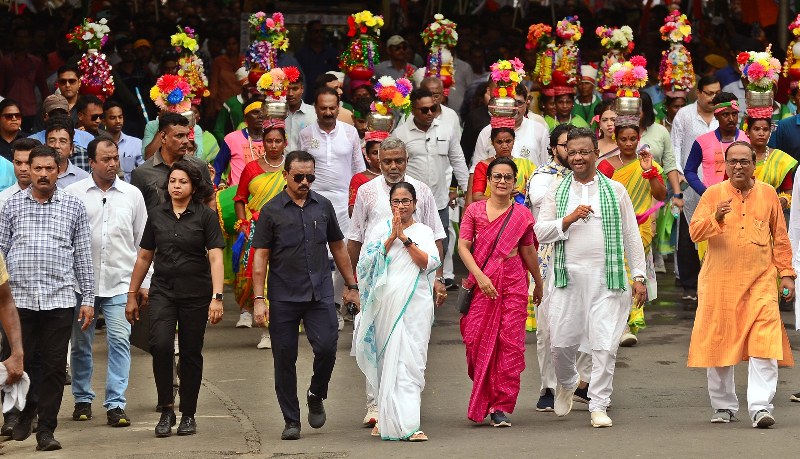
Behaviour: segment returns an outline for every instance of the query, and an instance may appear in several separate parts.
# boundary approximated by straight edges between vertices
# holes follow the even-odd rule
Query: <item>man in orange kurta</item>
[[[689,350],[688,367],[707,367],[708,389],[714,414],[710,421],[714,423],[727,423],[734,419],[739,406],[734,383],[734,364],[749,358],[748,391],[748,408],[753,427],[766,428],[774,424],[772,400],[776,391],[779,360],[788,366],[793,363],[787,337],[779,314],[776,276],[781,278],[779,290],[787,300],[793,300],[795,273],[791,265],[792,255],[781,204],[773,187],[753,179],[755,164],[755,150],[746,142],[738,141],[731,144],[725,152],[726,169],[729,179],[708,188],[702,196],[690,224],[690,235],[694,242],[708,241],[708,250],[700,273],[698,285],[698,306]]]

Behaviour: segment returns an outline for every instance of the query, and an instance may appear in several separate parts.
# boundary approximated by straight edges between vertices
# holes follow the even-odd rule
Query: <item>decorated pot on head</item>
[[[645,57],[637,55],[638,56],[632,56],[629,60],[615,63],[608,70],[608,77],[617,88],[615,107],[618,119],[620,115],[634,115],[639,116],[641,105],[639,90],[647,84],[648,77],[646,67],[647,63]]]
[[[384,23],[383,17],[379,15],[373,15],[368,9],[348,16],[348,36],[352,39],[340,56],[339,67],[350,79],[351,89],[368,83],[374,74],[374,66],[380,62],[378,40],[380,36],[380,30]]]
[[[449,94],[450,87],[453,85],[455,73],[453,63],[453,57],[450,50],[457,45],[458,37],[456,30],[456,23],[444,18],[443,14],[435,14],[434,21],[421,34],[424,44],[429,47],[430,51],[426,64],[425,77],[433,76],[438,78],[442,81],[445,97]]]
[[[411,110],[410,93],[413,87],[410,81],[406,78],[395,79],[389,76],[383,76],[374,84],[375,98],[370,107],[370,112],[367,116],[367,136],[374,140],[384,140],[393,129],[396,117],[394,112],[408,116]]]
[[[281,68],[279,67],[273,68],[262,74],[255,87],[266,97],[261,106],[261,112],[266,124],[269,120],[280,119],[285,119],[288,115],[288,106],[286,102],[286,96],[289,84],[299,81],[300,77],[300,72],[296,67],[290,66]]]
[[[691,55],[685,45],[691,41],[691,24],[685,14],[681,14],[679,10],[675,9],[666,16],[664,25],[660,28],[661,38],[669,43],[669,49],[662,52],[662,57],[659,69],[659,83],[666,97],[679,97],[686,98],[689,91],[695,87],[695,75],[692,63]]]
[[[194,95],[191,87],[184,77],[179,75],[165,74],[160,77],[150,91],[150,95],[151,99],[160,110],[182,114],[187,112],[191,112],[191,102]]]
[[[491,75],[490,76],[493,83],[493,87],[488,107],[489,112],[492,117],[509,117],[513,118],[517,113],[517,106],[515,98],[517,85],[521,82],[525,75],[524,64],[516,57],[510,60],[500,60],[490,66]]]
[[[772,118],[774,99],[774,88],[777,83],[781,70],[781,63],[771,55],[771,44],[762,52],[751,51],[738,53],[737,62],[742,75],[742,79],[745,83],[745,98],[747,106],[747,114],[752,118]]]
[[[110,29],[107,25],[107,20],[103,18],[96,22],[90,18],[85,18],[81,25],[76,26],[71,32],[66,34],[68,41],[84,52],[78,64],[80,75],[81,85],[79,90],[80,94],[89,94],[94,95],[103,100],[112,95],[115,89],[114,82],[111,74],[112,66],[106,61],[106,56],[98,51],[107,42]]]
[[[596,35],[600,38],[601,44],[607,51],[601,61],[599,69],[599,80],[597,86],[603,95],[603,99],[611,99],[615,97],[617,88],[609,78],[607,78],[609,68],[615,63],[620,62],[625,60],[627,55],[633,50],[634,46],[632,29],[628,26],[623,26],[619,28],[602,26],[598,26],[595,31]]]
[[[289,46],[288,31],[285,26],[283,14],[277,11],[270,16],[259,10],[248,18],[248,23],[253,41],[245,53],[244,66],[248,72],[248,81],[255,86],[263,75],[277,66],[277,60],[278,52],[285,52]]]

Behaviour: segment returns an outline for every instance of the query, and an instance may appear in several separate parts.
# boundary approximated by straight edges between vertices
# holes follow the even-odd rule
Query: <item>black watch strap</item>
[[[349,284],[351,285],[347,285],[347,288],[351,290],[359,290],[359,288],[357,284]]]
[[[678,199],[683,199],[683,193],[676,193],[678,194],[674,194],[674,197]]]
[[[406,248],[407,247],[414,243],[413,242],[411,238],[407,237],[406,241],[403,242],[403,244]]]

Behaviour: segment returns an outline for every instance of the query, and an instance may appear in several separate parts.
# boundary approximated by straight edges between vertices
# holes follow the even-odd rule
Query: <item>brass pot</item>
[[[190,129],[194,129],[196,123],[195,114],[192,110],[188,110],[188,111],[181,113],[180,114],[189,120],[189,125]]]
[[[747,90],[745,91],[746,99],[746,103],[748,108],[760,107],[773,107],[773,91],[767,91],[763,92]]]
[[[634,97],[618,97],[615,101],[615,106],[614,111],[619,115],[638,115],[640,111],[641,105],[641,99]]]
[[[388,113],[385,115],[375,112],[370,112],[367,117],[367,131],[376,131],[391,132],[394,125],[394,117],[392,113]]]
[[[266,101],[262,104],[261,111],[264,119],[285,119],[288,115],[288,106],[285,101]]]
[[[490,100],[488,106],[488,110],[491,116],[496,117],[515,117],[517,112],[516,101],[513,97],[495,97]]]

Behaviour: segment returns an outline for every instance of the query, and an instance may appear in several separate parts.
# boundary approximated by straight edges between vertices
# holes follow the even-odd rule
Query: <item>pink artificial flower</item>
[[[515,59],[511,60],[512,67],[513,67],[515,71],[519,72],[523,71],[524,67],[524,65],[521,60],[516,57],[513,57]]]
[[[765,68],[758,62],[752,62],[748,67],[747,75],[749,79],[753,80],[757,80],[762,78],[766,76],[767,72]]]
[[[647,78],[647,70],[643,67],[638,66],[633,68],[632,72],[634,77],[638,80],[645,79]]]
[[[284,17],[282,13],[278,12],[274,13],[273,12],[272,18],[275,22],[280,24],[284,23]]]
[[[637,55],[630,58],[630,62],[635,66],[640,66],[644,67],[648,64],[647,63],[646,59],[642,56],[641,55]]]
[[[271,18],[267,18],[265,22],[268,29],[269,28],[273,28],[275,25],[275,23],[273,19]]]
[[[258,18],[262,18],[266,16],[266,14],[262,11],[260,11],[255,14],[255,16]]]

